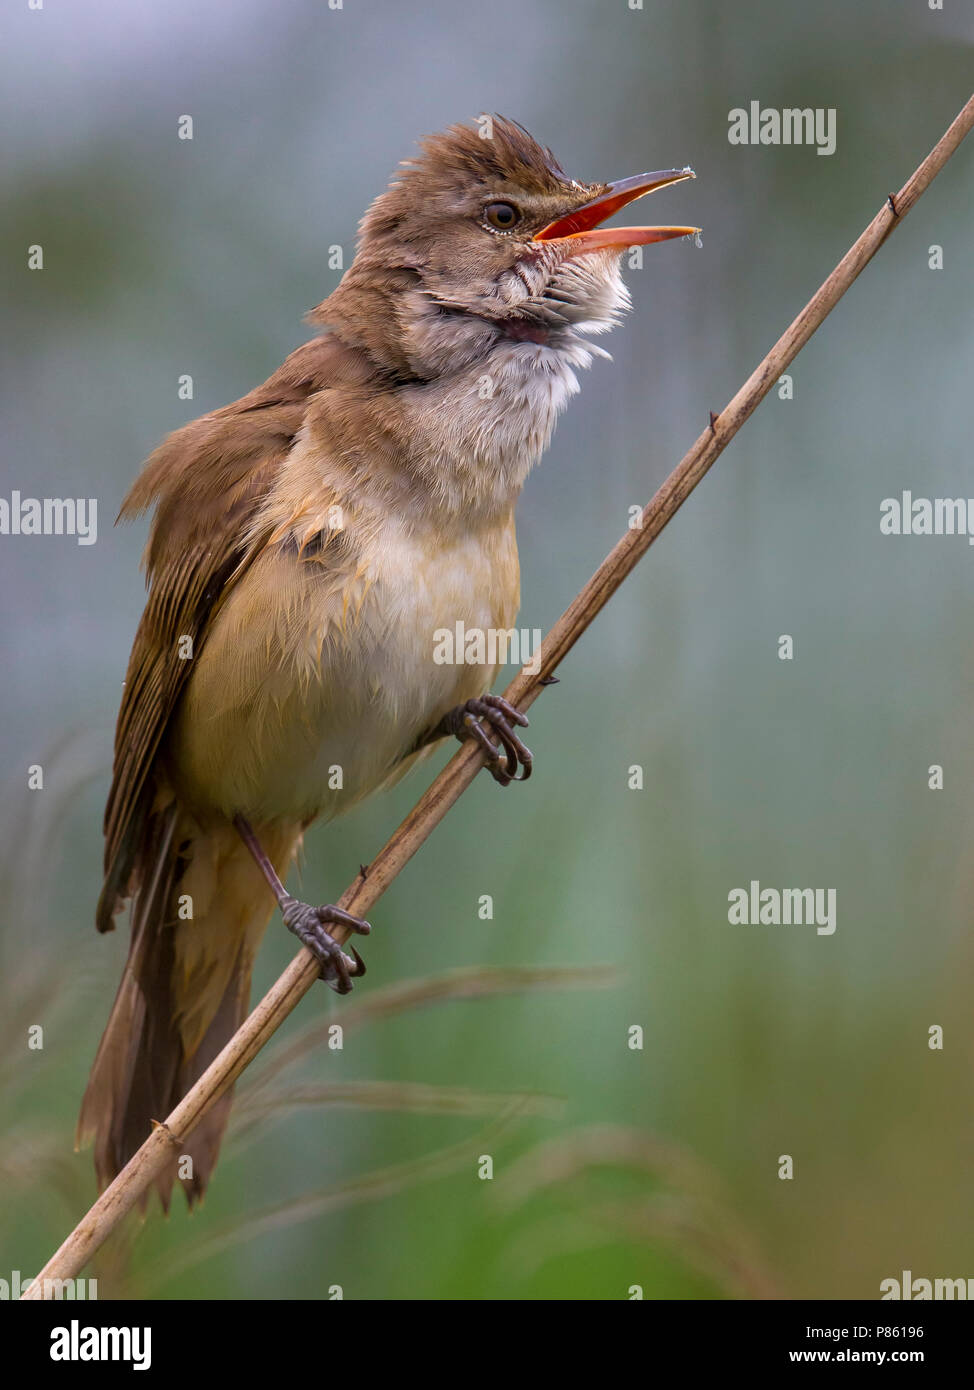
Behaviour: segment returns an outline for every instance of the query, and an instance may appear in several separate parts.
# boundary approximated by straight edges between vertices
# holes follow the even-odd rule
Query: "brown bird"
[[[337,909],[300,903],[282,886],[306,826],[333,817],[399,777],[441,737],[476,738],[494,777],[503,784],[529,776],[532,758],[517,732],[527,718],[488,692],[498,667],[434,662],[434,633],[443,629],[509,630],[520,606],[514,503],[596,348],[586,339],[609,329],[629,303],[618,265],[624,248],[695,233],[691,227],[604,228],[599,225],[625,203],[694,174],[676,169],[605,184],[577,183],[516,123],[497,117],[430,137],[371,206],[361,224],[356,257],[336,290],[309,317],[325,329],[249,395],[174,432],[152,455],[121,507],[125,519],[156,508],[144,559],[149,593],[131,654],[117,726],[113,778],[105,816],[105,882],[96,913],[105,932],[126,900],[132,901],[130,954],[83,1100],[78,1141],[94,1136],[98,1183],[106,1185],[218,1054],[246,1014],[254,956],[277,899],[285,923],[320,959],[323,977],[341,993],[364,968],[357,951],[346,957],[326,930],[337,921],[363,934],[369,927]],[[206,1190],[229,1114],[227,1094],[189,1136],[179,1175],[190,1204]],[[166,1207],[176,1175],[176,1158],[157,1186]]]

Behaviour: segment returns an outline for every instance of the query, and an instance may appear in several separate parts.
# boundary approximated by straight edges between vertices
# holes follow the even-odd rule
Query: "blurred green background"
[[[973,145],[968,141],[795,363],[793,401],[770,396],[568,661],[530,719],[537,773],[525,788],[477,781],[374,911],[368,978],[344,1003],[322,988],[308,996],[240,1086],[237,1121],[203,1210],[133,1224],[98,1263],[103,1296],[345,1298],[606,1298],[877,1297],[884,1277],[974,1277],[970,1002],[974,808],[972,551],[963,539],[881,537],[878,506],[887,495],[968,496],[971,476]],[[119,7],[102,3],[7,12],[0,108],[4,163],[3,494],[98,497],[99,539],[2,537],[4,856],[0,995],[0,1277],[34,1274],[95,1195],[90,1155],[71,1153],[76,1108],[125,955],[126,928],[100,939],[93,929],[114,713],[143,594],[137,568],[145,527],[110,528],[139,462],[167,431],[246,392],[307,336],[300,317],[338,283],[327,248],[352,253],[357,219],[420,134],[493,110],[518,118],[583,180],[691,162],[699,179],[658,196],[650,220],[700,223],[704,243],[647,248],[643,269],[627,272],[636,308],[587,377],[519,508],[524,627],[549,626],[658,485],[969,97],[974,25],[952,4],[655,0],[371,0]],[[302,886],[312,901],[331,901],[379,848],[429,780],[430,767],[307,841]],[[729,926],[726,895],[750,882],[837,889],[838,929]],[[728,144],[728,111],[749,105],[836,108],[837,150]],[[275,922],[259,960],[254,991],[266,989],[294,952]],[[344,1050],[308,1044],[306,1030],[348,1018]],[[262,1069],[293,1042],[296,1056],[255,1090]],[[44,271],[27,271],[27,246],[41,243]],[[26,790],[32,763],[44,765],[44,790]],[[795,660],[777,659],[782,633],[795,637]],[[177,399],[181,374],[194,376],[195,399]],[[44,1026],[44,1050],[27,1049],[31,1024]],[[193,141],[176,139],[182,114],[194,117]],[[927,788],[933,763],[944,766],[944,790]],[[794,1179],[778,1179],[781,1154],[794,1157]],[[930,1026],[944,1027],[943,1051],[927,1047]]]

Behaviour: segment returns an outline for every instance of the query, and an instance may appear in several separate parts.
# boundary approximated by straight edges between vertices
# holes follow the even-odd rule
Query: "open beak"
[[[623,250],[629,247],[698,234],[700,228],[685,226],[619,227],[604,228],[599,225],[627,204],[658,189],[686,179],[695,178],[693,170],[688,167],[638,175],[609,184],[605,193],[544,227],[532,240],[536,242],[561,242],[570,256],[605,249]]]

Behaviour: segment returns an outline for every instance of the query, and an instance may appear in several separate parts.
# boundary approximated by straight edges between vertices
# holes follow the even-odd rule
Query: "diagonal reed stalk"
[[[725,448],[903,218],[920,198],[974,125],[973,95],[935,146],[895,196],[889,198],[822,285],[724,409],[703,432],[644,509],[640,527],[626,532],[544,639],[540,671],[530,675],[521,670],[504,693],[506,698],[523,711],[540,695],[546,681],[629,574]],[[318,978],[319,965],[303,948],[192,1089],[148,1138],[47,1263],[23,1298],[42,1299],[45,1281],[77,1275],[102,1243],[172,1158],[202,1116],[245,1069]],[[343,894],[338,905],[356,915],[364,917],[472,781],[483,764],[479,748],[471,741],[460,748],[367,869]],[[338,928],[334,934],[341,942],[348,935]]]

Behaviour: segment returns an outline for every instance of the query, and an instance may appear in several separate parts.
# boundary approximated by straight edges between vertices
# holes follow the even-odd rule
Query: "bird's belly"
[[[283,819],[304,821],[337,815],[404,769],[404,760],[450,708],[490,688],[498,666],[458,661],[441,634],[457,629],[506,629],[514,624],[518,601],[518,572],[513,527],[508,528],[443,544],[442,539],[389,527],[364,568],[342,578],[282,550],[267,555],[246,575],[219,615],[194,672],[180,714],[176,745],[177,776],[192,803],[228,816],[240,812],[259,822]]]

